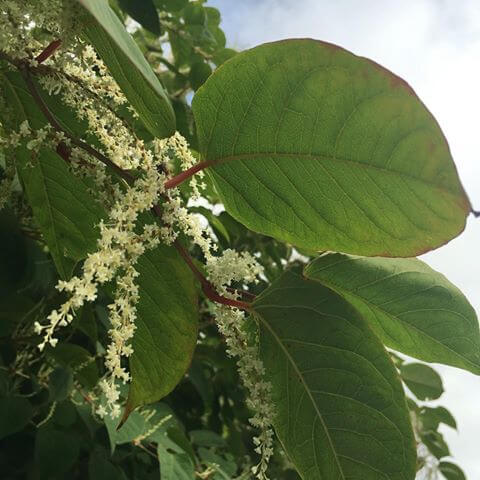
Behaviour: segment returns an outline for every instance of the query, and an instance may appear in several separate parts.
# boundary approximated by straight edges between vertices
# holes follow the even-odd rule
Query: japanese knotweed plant
[[[36,422],[37,428],[55,422],[56,408],[68,397],[79,410],[105,422],[113,449],[124,438],[147,451],[155,444],[163,478],[268,478],[290,473],[308,480],[372,479],[409,480],[419,471],[461,479],[461,469],[442,458],[449,455],[437,430],[440,423],[456,427],[450,412],[419,405],[406,397],[402,382],[422,401],[442,394],[441,380],[427,364],[408,363],[385,347],[426,362],[442,363],[480,374],[480,338],[476,314],[459,289],[414,256],[439,247],[461,233],[472,208],[461,184],[446,141],[436,121],[406,82],[372,61],[320,40],[298,39],[269,43],[238,54],[226,48],[218,10],[188,1],[108,2],[104,0],[4,1],[0,6],[1,168],[0,206],[16,215],[20,229],[55,267],[54,285],[43,291],[11,337],[31,335],[33,340],[13,356],[13,377],[33,378],[26,373],[31,364],[41,363],[34,376],[39,386],[52,392],[44,419]],[[235,359],[249,414],[236,413],[227,421],[226,410],[239,407],[228,388],[212,403],[212,388],[198,362],[213,345]],[[206,406],[203,416],[187,413],[184,421],[192,423],[192,447],[182,429],[166,429],[177,413],[174,401],[167,412],[158,401],[184,385],[186,373]],[[239,444],[238,430],[253,436],[253,447],[240,449],[233,467],[222,457],[200,448]],[[214,440],[196,440],[200,426],[211,425],[213,408],[224,421]],[[224,361],[210,356],[211,383],[220,379]],[[4,404],[19,407],[10,389]],[[76,334],[80,331],[88,337],[90,351]],[[8,435],[26,426],[22,424],[6,430]],[[94,366],[93,381],[84,370]],[[222,337],[208,327],[214,321]],[[274,456],[274,443],[284,449]],[[35,415],[29,402],[22,407]],[[196,90],[190,107],[188,93]]]

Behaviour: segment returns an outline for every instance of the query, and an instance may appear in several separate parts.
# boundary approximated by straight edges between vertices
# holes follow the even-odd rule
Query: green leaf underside
[[[418,259],[395,259],[365,258],[339,254],[327,254],[319,257],[305,268],[305,275],[320,282],[340,294],[360,312],[383,342],[389,347],[424,361],[441,363],[465,369],[476,374],[480,374],[480,338],[478,321],[475,311],[461,292],[443,276]]]
[[[265,44],[237,55],[218,68],[194,97],[193,106],[203,158],[214,164],[207,170],[214,180],[228,212],[251,229],[308,249],[341,251],[370,256],[414,256],[444,244],[463,230],[470,205],[459,179],[446,141],[436,121],[405,82],[373,62],[330,44],[308,39],[296,39]]]
[[[2,70],[0,74],[2,81],[2,86],[5,90],[5,98],[8,105],[11,109],[8,116],[9,128],[18,130],[21,124],[24,120],[28,120],[29,126],[33,129],[38,129],[43,127],[47,124],[47,120],[39,108],[29,91],[22,77],[19,72],[10,70]],[[35,79],[32,79],[39,93],[54,115],[61,126],[74,135],[79,136],[85,134],[85,123],[78,119],[74,111],[61,102],[59,95],[48,95]]]
[[[173,109],[160,82],[154,73],[137,45],[105,0],[77,0],[91,15],[86,21],[85,34],[93,45],[129,101],[135,109],[149,131],[155,136],[161,138],[171,135],[175,130],[175,118]]]
[[[265,365],[266,377],[273,386],[272,400],[276,410],[275,429],[289,457],[296,466],[302,478],[310,480],[343,479],[368,480],[372,479],[411,480],[415,477],[415,446],[403,390],[395,369],[384,347],[356,311],[337,294],[316,282],[305,279],[291,272],[287,272],[258,298],[253,305],[254,313],[259,325],[261,355]]]
[[[189,367],[197,339],[198,303],[196,286],[193,275],[174,248],[162,245],[154,250],[146,253],[139,259],[136,268],[140,275],[138,279],[140,298],[137,308],[136,330],[133,340],[133,352],[130,362],[132,381],[129,394],[127,410],[131,410],[137,406],[154,402],[166,395],[178,384]]]
[[[33,155],[31,151],[23,148],[17,154],[18,167],[28,199],[33,211],[34,218],[43,234],[61,278],[69,278],[75,263],[86,257],[87,253],[96,250],[96,243],[98,236],[97,226],[102,216],[102,210],[87,191],[87,187],[77,178],[71,174],[64,160],[52,151],[42,148]]]

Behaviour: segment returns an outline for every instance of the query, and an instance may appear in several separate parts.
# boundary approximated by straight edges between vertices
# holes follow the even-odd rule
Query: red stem
[[[188,266],[200,283],[201,283],[204,294],[211,300],[218,303],[248,311],[251,307],[249,303],[233,299],[230,299],[218,294],[213,286],[198,269],[193,262],[193,261],[186,249],[177,241],[175,241],[174,245],[177,250],[185,261]]]
[[[58,39],[53,41],[34,59],[40,64],[49,58],[50,56],[54,54],[56,50],[60,47],[61,43],[62,43],[60,39]]]
[[[165,189],[170,189],[176,187],[183,182],[194,175],[196,173],[208,167],[214,163],[210,161],[204,161],[199,163],[198,163],[186,170],[166,181],[164,185]]]
[[[26,65],[23,70],[20,70],[30,92],[42,112],[52,127],[58,132],[63,132],[67,138],[69,138],[73,144],[82,149],[93,156],[116,172],[119,176],[125,180],[130,184],[134,182],[134,177],[128,172],[124,170],[98,151],[86,143],[69,134],[58,122],[54,116],[50,111],[48,107],[39,93],[31,77],[30,72]]]
[[[55,130],[63,132],[72,142],[72,143],[90,154],[114,170],[129,184],[133,183],[134,179],[129,172],[122,169],[98,151],[86,143],[74,137],[64,130],[53,115],[37,90],[31,76],[28,68],[26,65],[20,70],[31,94],[48,121]],[[245,310],[250,310],[250,303],[228,298],[218,294],[213,286],[194,264],[192,259],[186,249],[177,241],[173,243],[174,245],[191,270],[202,285],[202,289],[207,298],[215,302],[229,306]],[[212,164],[213,163],[205,161],[197,164],[169,180],[165,184],[166,189],[173,188],[196,173]],[[67,146],[62,142],[57,145],[57,152],[64,160],[68,161],[70,156],[70,152]],[[155,204],[152,209],[155,215],[160,218],[162,217],[161,207]],[[52,42],[46,50],[56,42]]]

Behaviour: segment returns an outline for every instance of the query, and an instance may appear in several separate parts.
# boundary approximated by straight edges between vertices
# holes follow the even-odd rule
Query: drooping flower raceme
[[[164,185],[171,160],[176,158],[185,170],[197,163],[186,142],[178,132],[168,139],[154,140],[148,145],[138,138],[118,111],[123,106],[129,108],[126,98],[93,49],[75,35],[75,17],[57,13],[74,11],[62,8],[62,0],[27,0],[29,13],[25,15],[25,2],[5,0],[0,11],[0,43],[5,53],[18,60],[27,62],[42,88],[51,95],[57,95],[87,126],[86,134],[96,138],[98,151],[120,168],[134,173],[135,182],[128,185],[112,178],[99,160],[71,143],[67,137],[49,127],[32,130],[27,122],[22,124],[19,131],[11,134],[7,147],[14,148],[23,142],[32,151],[44,145],[53,148],[61,142],[70,150],[67,159],[74,174],[92,178],[97,189],[93,192],[107,213],[98,226],[99,232],[97,251],[90,253],[84,261],[81,275],[58,283],[57,288],[69,295],[64,304],[50,313],[47,324],[35,323],[35,331],[43,336],[39,349],[57,345],[56,330],[71,323],[77,310],[85,304],[96,300],[99,287],[108,282],[114,283],[113,302],[109,307],[110,342],[106,349],[105,362],[107,373],[99,384],[107,400],[107,408],[101,406],[97,413],[117,416],[120,412],[118,382],[128,382],[131,377],[123,361],[133,354],[132,341],[135,332],[136,306],[139,300],[138,275],[135,266],[139,258],[146,250],[155,248],[160,242],[171,244],[182,231],[203,253],[209,281],[223,297],[236,299],[237,295],[227,289],[236,282],[246,285],[255,281],[263,270],[251,254],[226,250],[220,255],[214,254],[217,248],[214,239],[184,203],[177,187],[165,192]],[[237,359],[239,373],[248,393],[248,405],[254,413],[250,423],[260,431],[254,440],[262,461],[252,469],[258,479],[266,479],[267,464],[272,452],[272,419],[274,411],[270,397],[271,386],[264,378],[264,368],[258,354],[258,344],[247,334],[245,313],[237,308],[215,305],[217,324],[226,341],[228,354]],[[35,36],[40,30],[62,40],[65,47],[44,62],[41,71],[35,57],[46,45]],[[161,203],[161,222],[140,226],[139,215]],[[204,184],[197,181],[204,173],[200,172],[189,180],[193,199],[199,198]]]

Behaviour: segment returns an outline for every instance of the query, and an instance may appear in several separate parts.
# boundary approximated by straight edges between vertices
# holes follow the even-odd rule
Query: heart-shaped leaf
[[[476,313],[463,294],[443,276],[418,259],[397,259],[365,258],[339,254],[324,254],[305,267],[305,275],[309,278],[313,278],[340,294],[354,306],[370,324],[382,341],[389,347],[424,361],[442,363],[458,367],[480,375],[480,334]]]
[[[202,157],[213,165],[208,168],[228,212],[251,229],[308,249],[340,251],[370,256],[414,256],[444,244],[463,230],[470,203],[461,185],[446,141],[436,121],[406,82],[375,63],[331,44],[308,39],[295,39],[266,44],[238,54],[215,71],[195,95],[193,105]]]
[[[161,138],[171,135],[175,129],[175,118],[173,110],[166,93],[161,84],[137,45],[108,4],[107,0],[76,0],[89,13],[85,18],[85,34],[107,66],[110,72],[150,132],[155,136]]]
[[[415,445],[402,385],[388,354],[365,320],[341,297],[317,282],[305,279],[291,272],[287,272],[254,302],[253,310],[259,326],[261,355],[266,369],[266,377],[272,384],[276,417],[274,421],[275,430],[289,457],[304,480],[346,479],[367,480],[413,480],[415,476]]]

